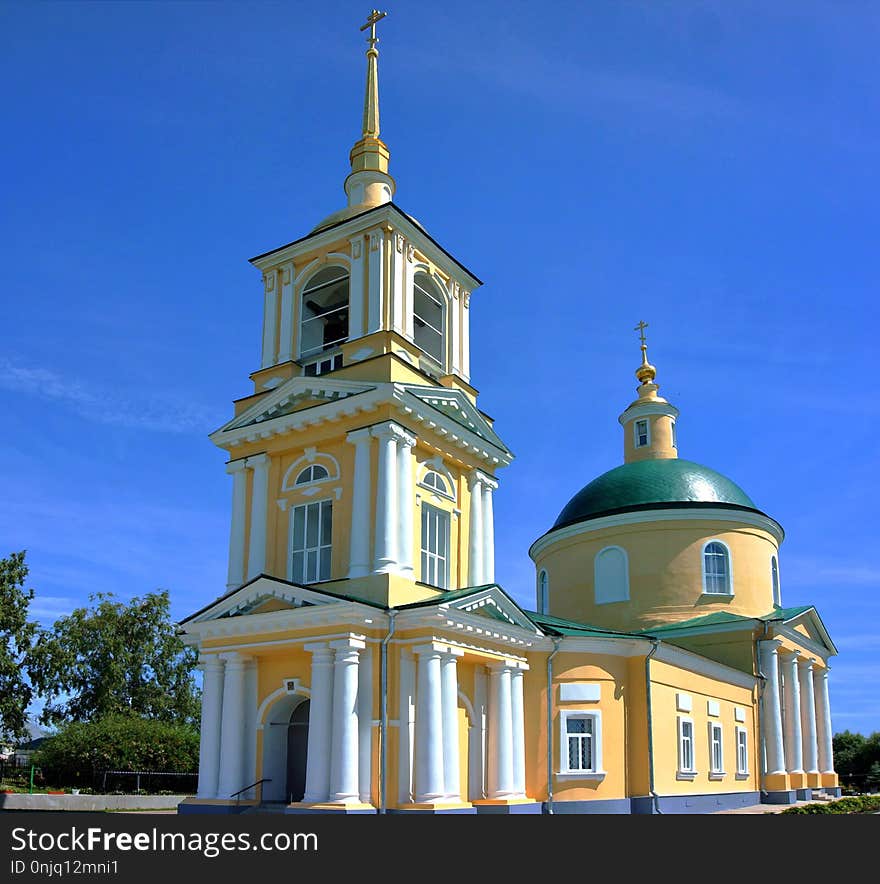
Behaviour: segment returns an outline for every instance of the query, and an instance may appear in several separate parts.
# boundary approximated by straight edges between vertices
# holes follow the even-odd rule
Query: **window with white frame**
[[[634,422],[634,443],[636,448],[644,447],[649,444],[649,423],[647,419],[641,419]]]
[[[414,341],[416,345],[442,365],[443,361],[443,342],[444,304],[442,296],[426,272],[415,273],[413,284],[414,288],[413,308],[414,330]]]
[[[748,740],[746,728],[737,725],[736,730],[737,762],[737,769],[736,771],[738,775],[744,775],[748,774]]]
[[[425,487],[433,490],[438,494],[451,498],[453,496],[449,489],[447,479],[435,471],[428,471],[422,479],[420,484]]]
[[[692,719],[679,716],[678,721],[678,773],[687,775],[696,773],[694,749],[694,725]]]
[[[576,775],[603,774],[601,746],[601,715],[600,711],[562,710],[560,714],[560,773]]]
[[[546,615],[549,611],[549,584],[547,572],[541,569],[538,576],[538,612]]]
[[[318,271],[306,284],[301,297],[300,344],[300,358],[318,355],[339,345],[349,338],[349,274],[343,267],[331,266]]]
[[[706,544],[703,549],[703,592],[708,594],[732,595],[731,567],[730,554],[726,545],[716,540]]]
[[[677,447],[676,422],[672,420],[671,425],[671,440],[673,449]]]
[[[444,589],[448,587],[448,571],[450,528],[450,513],[422,502],[421,511],[421,582]]]
[[[603,604],[629,600],[628,558],[625,550],[618,546],[611,546],[603,549],[596,555],[594,562],[594,591],[596,604]]]
[[[332,500],[321,500],[293,507],[290,511],[290,579],[297,583],[311,583],[331,579],[332,527]]]
[[[779,576],[778,562],[777,558],[774,554],[771,558],[771,580],[773,604],[776,606],[781,606],[781,598]]]
[[[326,468],[316,463],[305,468],[298,474],[294,484],[298,486],[322,480],[328,478],[329,474]]]
[[[716,722],[709,722],[708,728],[709,734],[709,747],[710,769],[710,774],[724,774],[723,757],[723,730],[721,724]]]

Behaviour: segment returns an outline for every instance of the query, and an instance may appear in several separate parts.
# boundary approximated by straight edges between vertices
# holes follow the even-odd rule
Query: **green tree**
[[[20,551],[0,560],[0,735],[15,738],[23,735],[27,721],[27,708],[32,698],[32,689],[25,676],[29,666],[33,638],[38,625],[28,620],[29,605],[34,595],[33,590],[23,588],[28,571],[25,561],[25,551]]]
[[[198,651],[183,644],[171,619],[168,592],[160,591],[122,603],[111,593],[100,593],[90,596],[91,607],[83,607],[56,621],[52,629],[41,631],[33,651],[32,682],[47,701],[42,718],[46,724],[89,721],[116,714],[129,714],[167,722],[198,722],[199,700],[193,676]]]

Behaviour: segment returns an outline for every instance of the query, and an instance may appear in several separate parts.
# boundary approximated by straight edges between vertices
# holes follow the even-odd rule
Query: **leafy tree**
[[[864,751],[866,740],[863,735],[846,730],[833,736],[833,752],[835,769],[843,782],[848,782],[857,774],[861,774],[860,765],[860,758]]]
[[[90,596],[91,607],[83,607],[56,621],[52,629],[41,632],[33,650],[32,683],[47,700],[42,719],[46,723],[83,722],[117,714],[129,714],[167,722],[198,722],[199,703],[192,672],[196,664],[197,651],[183,644],[171,620],[168,592],[160,591],[131,599],[127,604],[116,599],[112,593],[100,593]]]
[[[32,690],[25,677],[30,659],[33,638],[38,625],[28,620],[28,608],[34,594],[32,589],[23,589],[28,570],[25,561],[25,551],[20,551],[0,560],[0,735],[12,738],[23,736],[27,719],[27,709],[32,697]]]
[[[99,788],[102,784],[102,772],[109,770],[154,770],[170,772],[192,772],[198,770],[199,732],[193,725],[149,720],[126,714],[106,716],[94,722],[75,722],[65,725],[57,735],[47,738],[33,758],[48,782],[63,786],[86,786]],[[124,783],[129,789],[134,787],[134,780],[128,780]]]

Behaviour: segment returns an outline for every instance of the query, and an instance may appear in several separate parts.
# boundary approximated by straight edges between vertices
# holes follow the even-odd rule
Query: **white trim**
[[[618,545],[608,545],[599,550],[594,557],[594,600],[596,605],[618,603],[630,600],[630,581],[628,559],[628,554],[626,549]],[[624,597],[606,598],[599,599],[599,579],[598,575],[599,559],[603,554],[613,550],[619,551],[623,554],[624,572],[624,592]]]
[[[538,570],[537,579],[537,592],[536,605],[538,613],[546,615],[549,613],[549,576],[546,570],[542,568]]]
[[[652,402],[645,403],[635,403],[629,406],[618,418],[619,423],[623,426],[630,421],[634,420],[643,416],[664,416],[671,417],[674,421],[679,415],[679,410],[674,406],[668,403]]]
[[[781,584],[779,568],[778,551],[773,551],[770,557],[770,575],[771,593],[773,605],[781,608]],[[774,562],[775,564],[775,580],[776,584],[774,588]]]
[[[317,552],[317,568],[319,575],[321,571],[321,553],[323,548],[329,546],[330,558],[330,573],[326,576],[319,576],[315,581],[307,581],[311,584],[333,580],[332,573],[333,527],[333,503],[336,498],[332,496],[314,500],[310,499],[301,503],[290,506],[287,511],[288,526],[286,555],[287,561],[286,573],[287,579],[293,582],[299,582],[298,575],[293,575],[293,563],[292,559],[294,551],[293,546],[294,514],[297,509],[317,506],[319,528]],[[322,544],[320,535],[324,521],[321,505],[326,502],[330,504],[331,537],[329,545]],[[307,541],[307,514],[304,518],[304,542]],[[306,556],[309,548],[305,545],[301,551]]]
[[[297,309],[296,347],[295,352],[299,361],[321,355],[322,350],[312,349],[304,354],[303,347],[303,326],[305,321],[303,299],[311,279],[325,270],[337,267],[344,271],[348,285],[347,314],[347,333],[345,338],[336,342],[336,346],[351,341],[351,297],[352,293],[351,278],[351,257],[341,253],[328,253],[307,266],[296,280],[294,288],[294,296]],[[340,277],[336,282],[341,282],[344,277]]]
[[[434,468],[419,470],[422,474],[416,483],[417,487],[422,488],[430,494],[440,498],[456,502],[456,497],[449,491],[443,492],[432,486],[425,484],[425,480],[429,474],[434,474],[441,478],[447,484],[451,484],[454,491],[455,485],[445,474]]]
[[[698,772],[696,768],[696,745],[694,721],[691,717],[678,715],[677,718],[677,779],[692,779],[696,776]],[[683,767],[682,763],[683,735],[683,725],[686,723],[690,725],[690,743],[691,767]]]
[[[597,683],[564,682],[559,684],[559,702],[599,702],[601,697],[601,685]]]
[[[722,724],[716,721],[708,721],[709,753],[709,775],[710,779],[721,779],[726,775],[724,769],[724,730]],[[715,734],[717,730],[720,756],[720,763],[716,768],[714,756]]]
[[[734,708],[734,720],[737,722],[746,722],[746,711],[744,707],[736,706]]]
[[[711,717],[720,717],[721,713],[720,702],[716,700],[709,699],[707,702],[707,715]]]
[[[264,698],[257,710],[255,720],[256,726],[256,730],[262,730],[264,727],[264,719],[270,707],[274,705],[276,701],[285,696],[297,695],[304,699],[310,699],[311,695],[311,690],[301,684],[301,680],[298,678],[293,679],[297,684],[295,692],[288,690],[287,684],[291,679],[285,678],[281,687],[272,692]]]
[[[677,711],[687,712],[691,712],[693,708],[692,695],[685,693],[679,691],[676,695],[676,707]]]
[[[550,546],[563,540],[610,528],[653,522],[680,521],[717,521],[734,522],[758,528],[771,534],[778,543],[782,543],[783,537],[781,526],[769,517],[760,513],[743,510],[731,510],[719,508],[664,508],[660,506],[656,509],[634,511],[584,520],[558,529],[552,529],[534,542],[529,549],[529,554],[533,561]]]
[[[788,638],[800,646],[811,654],[815,654],[824,662],[831,656],[836,655],[836,651],[832,651],[823,645],[818,644],[813,640],[794,629],[784,625],[777,627],[774,631],[774,635],[780,635]]]
[[[338,460],[332,455],[318,451],[313,447],[305,448],[305,453],[291,464],[285,472],[282,479],[281,488],[283,492],[297,491],[324,482],[338,480],[341,474]],[[306,468],[305,464],[314,465],[321,459],[325,459],[331,462],[334,469],[328,469],[328,477],[299,485],[293,484],[288,485],[289,478],[295,473],[297,478],[302,469]],[[318,466],[326,466],[318,462]]]
[[[558,717],[559,739],[559,762],[557,767],[556,776],[561,777],[583,779],[599,779],[605,776],[602,761],[602,711],[597,709],[560,709]],[[571,769],[568,765],[568,734],[567,729],[568,719],[588,719],[592,721],[591,744],[592,766],[589,770]]]
[[[736,686],[751,689],[755,686],[757,680],[754,676],[680,648],[672,646],[664,642],[658,649],[653,658],[670,664],[694,673],[706,676]]]
[[[705,596],[733,598],[735,594],[733,560],[731,551],[728,544],[718,538],[710,538],[702,544],[700,555],[701,559],[701,578],[702,594]],[[707,576],[705,567],[706,561],[706,548],[713,543],[716,543],[723,547],[726,553],[728,592],[708,592],[706,580]]]

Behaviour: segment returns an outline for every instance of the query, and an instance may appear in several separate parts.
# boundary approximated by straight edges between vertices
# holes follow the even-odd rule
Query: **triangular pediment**
[[[795,609],[779,609],[766,619],[778,622],[777,631],[788,635],[796,640],[800,639],[824,651],[829,655],[837,655],[837,650],[816,609],[811,606]]]
[[[316,591],[292,583],[261,575],[248,583],[228,593],[181,622],[185,623],[198,623],[265,613],[294,610],[308,607],[332,605],[341,603],[342,599],[329,594]]]
[[[231,431],[252,427],[257,430],[275,420],[300,411],[331,404],[375,390],[376,385],[360,382],[318,377],[298,377],[289,379],[267,395],[213,433],[210,438],[219,437]]]
[[[446,603],[449,608],[524,629],[534,633],[539,633],[538,628],[520,608],[498,587],[494,585],[479,589]]]
[[[411,395],[443,416],[493,446],[509,454],[507,447],[480,412],[462,391],[450,388],[422,386],[406,384],[402,387]]]

